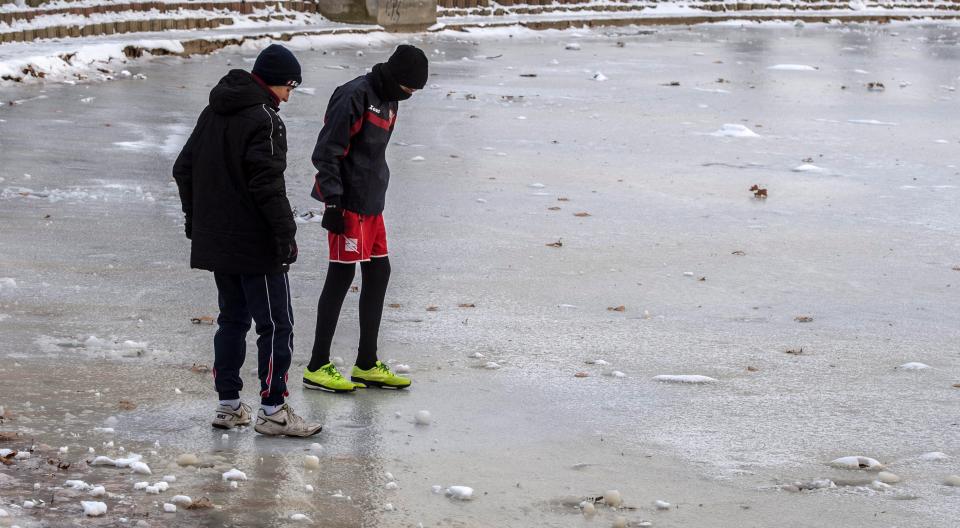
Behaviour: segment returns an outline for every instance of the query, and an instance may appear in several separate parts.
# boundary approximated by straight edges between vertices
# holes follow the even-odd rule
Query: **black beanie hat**
[[[286,48],[277,44],[273,44],[262,50],[258,56],[251,72],[256,75],[269,86],[288,86],[295,87],[302,83],[301,67],[294,55]]]
[[[399,46],[388,60],[386,66],[393,78],[400,84],[412,89],[422,89],[426,84],[428,73],[428,60],[423,51],[413,46],[404,44]]]

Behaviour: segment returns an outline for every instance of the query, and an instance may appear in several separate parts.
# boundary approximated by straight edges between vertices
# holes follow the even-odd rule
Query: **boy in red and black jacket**
[[[324,286],[318,303],[317,326],[311,360],[304,372],[303,383],[308,388],[340,392],[349,392],[369,385],[388,388],[404,388],[412,384],[409,379],[393,374],[377,357],[377,342],[385,295],[390,273],[386,234],[382,215],[390,173],[385,158],[385,152],[397,118],[398,103],[425,86],[428,75],[428,62],[424,53],[414,46],[400,45],[386,63],[375,64],[372,71],[337,88],[331,98],[312,158],[317,174],[311,196],[325,203],[322,225],[328,232],[330,262]],[[357,360],[348,382],[330,361],[330,348],[344,298],[354,278],[355,265],[360,262],[363,284],[360,296],[360,337]]]

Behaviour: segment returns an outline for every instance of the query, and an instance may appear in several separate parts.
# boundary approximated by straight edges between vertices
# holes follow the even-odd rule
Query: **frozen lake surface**
[[[0,469],[0,525],[201,526],[609,526],[621,515],[635,526],[852,526],[947,527],[960,518],[960,489],[943,483],[960,472],[960,240],[958,146],[960,50],[957,25],[817,26],[728,25],[535,32],[516,29],[414,36],[432,59],[429,87],[402,105],[389,157],[393,174],[386,212],[394,270],[381,337],[381,358],[412,367],[413,389],[397,393],[371,390],[350,395],[306,393],[292,382],[291,402],[298,412],[325,422],[324,432],[307,442],[259,437],[251,429],[222,435],[208,427],[215,401],[209,374],[191,365],[211,363],[213,326],[191,324],[190,318],[216,314],[216,289],[208,273],[188,270],[188,247],[170,167],[215,82],[231,67],[251,68],[257,49],[234,49],[190,60],[166,58],[124,66],[147,77],[96,84],[15,86],[0,91],[0,412],[0,431],[22,434],[0,447],[35,452]],[[313,171],[308,160],[331,90],[389,55],[400,36],[324,44],[322,39],[296,41],[305,83],[281,111],[290,135],[288,193],[300,213],[320,207],[308,197]],[[297,326],[291,381],[298,380],[312,344],[315,305],[325,275],[325,234],[318,223],[299,223],[300,258],[291,275]],[[333,354],[354,360],[358,293],[350,293]],[[121,458],[140,453],[154,474],[85,464],[97,455]],[[840,468],[851,455],[872,458],[901,480],[880,486],[878,471]],[[575,505],[617,489],[628,509],[598,505],[591,521]],[[163,512],[175,495],[210,498],[217,508]],[[135,482],[157,483],[167,474],[177,477],[160,496],[134,489]],[[80,500],[105,502],[107,515],[85,520]],[[106,495],[63,489],[66,479],[104,486]],[[473,487],[472,500],[452,500],[441,492],[454,485]],[[234,489],[221,475],[234,467],[247,475]],[[186,453],[198,455],[201,468],[175,464]],[[321,471],[305,468],[308,453],[320,457]],[[430,425],[414,424],[418,410],[430,410]],[[250,361],[244,370],[248,388],[256,385]]]

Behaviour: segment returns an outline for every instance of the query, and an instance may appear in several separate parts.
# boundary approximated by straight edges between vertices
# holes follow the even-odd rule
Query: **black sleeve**
[[[192,222],[193,198],[192,175],[194,149],[210,109],[207,106],[201,114],[194,129],[175,162],[172,171],[173,178],[177,184],[183,212],[185,216],[185,221],[189,226]]]
[[[359,90],[349,93],[339,87],[331,97],[326,113],[324,125],[320,131],[312,157],[313,164],[317,170],[316,181],[312,195],[316,199],[329,203],[338,203],[343,192],[340,170],[342,160],[349,152],[351,138],[359,132],[364,110],[363,93]]]
[[[278,244],[282,246],[293,242],[296,231],[296,226],[286,192],[284,178],[286,163],[285,143],[281,142],[282,122],[277,114],[265,106],[261,106],[262,119],[257,118],[257,125],[248,143],[244,158],[248,173],[248,188],[254,200],[273,232]]]

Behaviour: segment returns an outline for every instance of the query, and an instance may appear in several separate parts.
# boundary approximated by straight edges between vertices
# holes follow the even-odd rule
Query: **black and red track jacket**
[[[312,161],[317,170],[315,182],[311,195],[315,199],[340,206],[347,210],[364,215],[377,215],[383,212],[390,173],[385,157],[385,152],[396,121],[398,102],[381,100],[374,87],[377,80],[374,73],[367,73],[337,88],[332,95],[326,111],[324,126],[320,132],[312,157]]]

